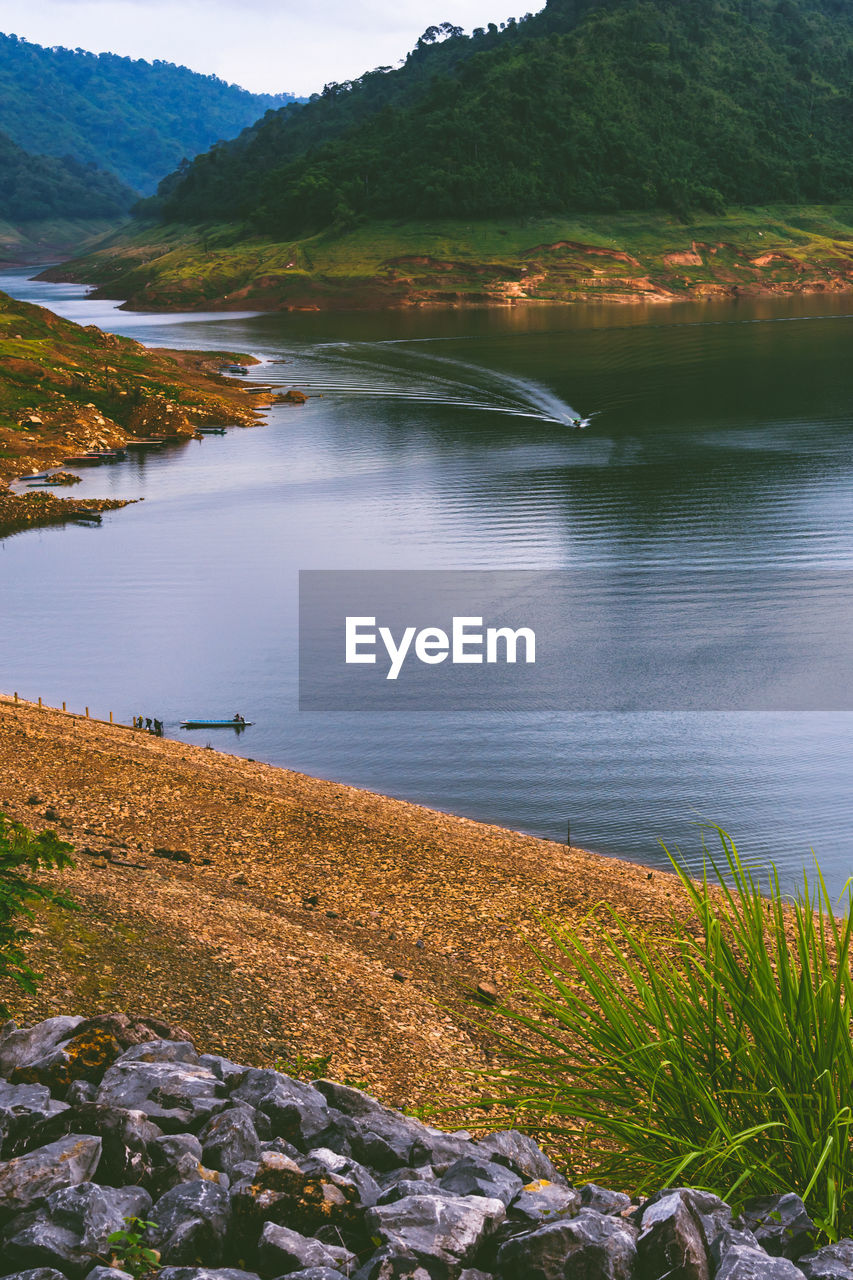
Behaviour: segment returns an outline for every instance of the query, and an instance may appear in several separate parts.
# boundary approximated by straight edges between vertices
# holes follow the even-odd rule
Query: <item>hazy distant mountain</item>
[[[162,61],[152,63],[113,55],[39,46],[9,35],[0,35],[0,129],[27,152],[72,157],[110,170],[138,192],[150,193],[163,176],[222,138],[232,138],[271,108],[278,108],[293,100],[293,94],[257,95],[223,81]]]
[[[549,0],[543,12],[466,36],[448,23],[428,30],[400,70],[377,69],[351,84],[328,86],[316,101],[270,114],[234,141],[217,147],[165,181],[150,211],[187,222],[231,220],[283,238],[367,218],[501,217],[661,207],[685,215],[691,208],[774,202],[836,201],[853,195],[853,4],[848,0]]]
[[[102,219],[118,218],[127,212],[136,199],[135,193],[113,174],[82,163],[72,157],[61,158],[27,153],[4,134],[0,133],[0,220],[18,225],[37,220]]]

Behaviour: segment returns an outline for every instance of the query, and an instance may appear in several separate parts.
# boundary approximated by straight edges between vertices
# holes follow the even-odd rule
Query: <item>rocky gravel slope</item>
[[[276,1071],[247,1067],[215,1054],[199,1054],[182,1033],[155,1020],[133,1021],[123,1014],[88,1018],[58,1016],[21,1030],[11,1023],[0,1029],[0,1254],[5,1280],[128,1280],[125,1253],[108,1238],[134,1218],[148,1223],[144,1243],[157,1254],[159,1280],[488,1280],[852,1280],[853,1239],[814,1250],[815,1228],[798,1197],[788,1194],[752,1201],[736,1219],[728,1205],[709,1193],[683,1188],[662,1190],[644,1201],[590,1184],[573,1188],[529,1136],[505,1130],[476,1139],[464,1131],[444,1132],[387,1107],[359,1089],[325,1078],[308,1084]]]

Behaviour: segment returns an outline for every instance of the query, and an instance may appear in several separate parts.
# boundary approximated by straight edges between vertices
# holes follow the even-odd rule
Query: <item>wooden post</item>
[[[109,713],[109,723],[112,724],[113,722],[113,714],[111,710]]]
[[[66,702],[64,701],[63,700],[62,707],[63,712],[67,711],[66,710]]]
[[[85,714],[86,718],[89,718],[89,709],[88,705],[85,709]]]
[[[18,700],[18,694],[16,691],[14,694],[14,700],[17,704]]]
[[[570,823],[567,823],[567,837],[566,842],[569,847],[571,846],[571,834]]]
[[[40,695],[38,699],[38,705],[40,709],[42,706],[42,698]]]

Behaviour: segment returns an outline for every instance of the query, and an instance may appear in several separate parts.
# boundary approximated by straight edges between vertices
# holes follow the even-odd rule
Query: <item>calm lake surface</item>
[[[853,570],[853,299],[815,298],[649,308],[560,308],[450,313],[140,316],[86,298],[83,288],[37,283],[18,270],[0,278],[0,289],[153,345],[239,349],[268,360],[250,376],[323,394],[300,408],[275,407],[260,430],[236,430],[86,473],[74,495],[144,497],[145,502],[104,517],[103,527],[38,530],[0,541],[0,689],[125,720],[138,713],[162,718],[170,735],[561,840],[569,818],[573,843],[652,864],[666,863],[659,839],[699,859],[702,820],[724,824],[754,865],[776,863],[791,886],[815,851],[836,892],[853,869],[853,714],[848,712],[416,713],[300,713],[297,708],[296,578],[299,569],[687,569],[843,571]],[[255,724],[241,736],[180,732],[182,717],[230,715],[236,709]],[[565,430],[572,411],[596,415],[584,433]]]

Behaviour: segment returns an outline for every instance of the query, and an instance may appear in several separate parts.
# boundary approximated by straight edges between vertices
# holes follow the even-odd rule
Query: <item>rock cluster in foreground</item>
[[[798,1280],[853,1280],[853,1239],[812,1252],[814,1225],[794,1194],[753,1202],[736,1221],[726,1203],[707,1193],[686,1189],[664,1190],[641,1202],[594,1185],[572,1188],[532,1140],[513,1130],[474,1140],[467,1132],[444,1133],[390,1109],[357,1089],[325,1079],[307,1085],[274,1070],[245,1067],[215,1055],[199,1054],[179,1032],[155,1021],[133,1022],[123,1014],[92,1018],[54,1017],[25,1030],[8,1023],[0,1032],[0,1273],[7,1280],[125,1280],[125,1273],[113,1267],[107,1237],[133,1217],[151,1222],[145,1242],[161,1254],[161,1280],[467,1280]]]

